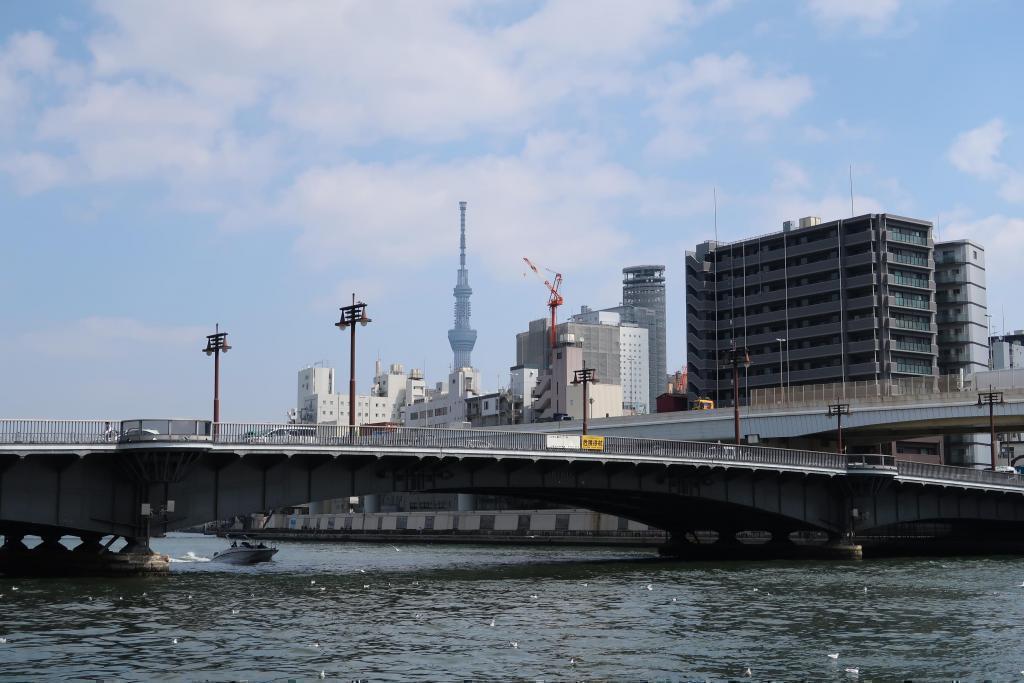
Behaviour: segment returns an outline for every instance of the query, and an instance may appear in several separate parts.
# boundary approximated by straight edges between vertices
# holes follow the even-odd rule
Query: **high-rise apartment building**
[[[633,308],[632,314],[624,311],[622,315],[624,322],[634,323],[648,330],[648,340],[650,351],[648,389],[649,397],[647,403],[653,413],[656,402],[656,397],[665,390],[664,381],[667,370],[665,265],[638,265],[623,268],[623,289],[622,308]],[[644,312],[638,309],[649,309]]]
[[[968,240],[935,243],[935,275],[938,331],[937,340],[939,354],[938,363],[940,374],[956,374],[962,371],[966,374],[985,371],[989,368],[989,333],[986,284],[985,251],[981,245]]]
[[[727,366],[732,346],[749,351],[751,367],[740,367],[740,401],[756,388],[936,375],[938,359],[932,223],[888,214],[870,214],[823,223],[816,216],[800,219],[798,226],[786,221],[782,231],[731,243],[705,242],[686,254],[686,306],[689,397],[709,397],[724,405],[733,403],[732,370]]]
[[[990,356],[989,369],[994,370],[1000,370],[1024,368],[1024,330],[1018,330],[1005,334],[990,337]]]

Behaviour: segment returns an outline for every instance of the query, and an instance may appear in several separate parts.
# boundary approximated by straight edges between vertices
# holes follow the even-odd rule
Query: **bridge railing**
[[[602,454],[712,461],[730,461],[754,464],[821,468],[842,472],[846,464],[844,457],[830,453],[711,443],[616,437],[605,437],[601,450],[567,447],[564,440],[550,443],[545,433],[363,425],[355,427],[332,425],[296,424],[220,423],[214,431],[216,443],[238,445],[278,444],[283,445],[361,446],[491,450],[570,453],[596,458]]]
[[[916,477],[939,480],[950,480],[963,482],[1009,486],[1024,488],[1024,476],[1015,473],[994,471],[916,462],[897,461],[898,475],[902,477]]]
[[[92,444],[117,443],[121,435],[121,422],[117,420],[54,420],[32,419],[0,419],[0,443],[11,444]]]

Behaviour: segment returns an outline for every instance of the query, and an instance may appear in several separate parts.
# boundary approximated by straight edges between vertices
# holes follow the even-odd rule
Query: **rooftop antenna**
[[[849,177],[850,195],[851,213],[851,217],[855,216],[854,203],[854,190],[853,185],[852,164],[850,164],[849,169]]]
[[[718,239],[717,211],[717,187],[713,187],[713,193],[714,215],[714,233],[716,245],[717,245]]]

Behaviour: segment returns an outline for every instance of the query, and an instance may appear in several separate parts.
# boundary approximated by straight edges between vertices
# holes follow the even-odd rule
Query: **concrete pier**
[[[170,561],[168,556],[153,552],[143,539],[130,539],[127,545],[119,552],[113,552],[99,543],[99,539],[94,537],[85,540],[73,549],[64,546],[57,535],[43,537],[43,542],[32,548],[27,548],[21,535],[6,535],[4,544],[0,549],[0,575],[24,577],[113,576],[131,576],[169,573]]]

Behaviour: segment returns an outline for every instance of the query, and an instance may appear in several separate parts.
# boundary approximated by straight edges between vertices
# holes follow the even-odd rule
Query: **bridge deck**
[[[207,420],[0,420],[0,453],[18,456],[57,454],[85,455],[144,449],[182,449],[231,452],[242,456],[252,453],[327,455],[337,457],[355,455],[436,457],[581,461],[739,468],[810,474],[887,476],[903,482],[1024,493],[1024,477],[1009,473],[900,461],[888,456],[869,454],[840,455],[835,453],[676,440],[614,437],[603,437],[587,445],[577,435],[524,432],[369,426],[353,427],[330,425],[253,423],[213,423]]]

